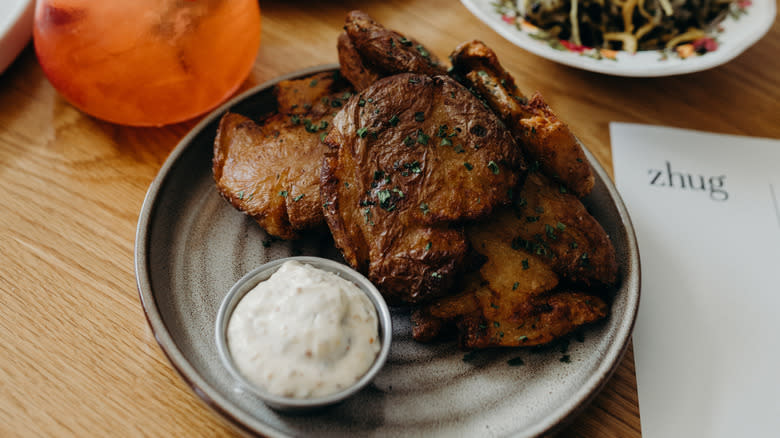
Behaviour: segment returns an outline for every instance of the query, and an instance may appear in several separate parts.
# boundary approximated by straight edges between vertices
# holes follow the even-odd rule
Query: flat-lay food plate
[[[272,87],[279,80],[295,78],[338,67],[333,65],[299,71],[259,86],[235,98],[204,119],[175,148],[152,183],[140,213],[135,246],[135,267],[139,292],[146,315],[159,344],[175,368],[203,400],[242,429],[267,436],[342,436],[346,435],[411,436],[536,436],[560,426],[596,394],[617,367],[628,345],[639,302],[639,256],[631,222],[611,181],[592,155],[585,153],[595,170],[596,186],[584,202],[614,241],[620,268],[620,279],[608,318],[573,337],[570,344],[560,343],[541,349],[495,349],[466,354],[453,342],[425,346],[412,340],[408,309],[393,309],[393,343],[386,365],[366,389],[341,404],[315,415],[293,416],[273,412],[251,393],[241,391],[219,360],[214,338],[215,320],[220,301],[236,281],[253,268],[269,260],[291,255],[314,255],[341,260],[327,232],[314,233],[295,243],[271,240],[255,222],[229,205],[217,192],[211,173],[212,147],[219,118],[227,109],[254,118],[275,109]]]
[[[499,34],[514,44],[530,52],[547,59],[581,69],[618,76],[639,77],[658,77],[703,71],[728,62],[757,42],[770,29],[776,14],[776,0],[739,0],[732,4],[728,15],[712,33],[703,39],[711,50],[699,56],[692,43],[667,51],[640,51],[634,54],[622,51],[602,50],[571,45],[566,42],[544,37],[538,28],[511,14],[501,13],[494,0],[461,0],[462,4],[473,14]]]

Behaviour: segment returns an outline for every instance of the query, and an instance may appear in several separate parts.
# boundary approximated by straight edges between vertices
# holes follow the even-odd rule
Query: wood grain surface
[[[130,128],[102,122],[80,112],[59,97],[42,72],[31,46],[0,78],[0,364],[0,436],[228,436],[236,432],[205,405],[168,364],[146,322],[136,289],[133,262],[136,223],[145,192],[169,153],[197,120],[161,128]],[[437,0],[369,1],[262,1],[263,39],[256,63],[243,89],[306,66],[337,62],[335,41],[347,10],[361,8],[388,26],[418,38],[443,59],[462,40],[481,39],[494,49],[524,91],[540,90],[610,173],[612,168],[608,122],[613,121],[646,123],[740,135],[780,138],[780,26],[775,22],[768,35],[729,64],[704,72],[660,79],[619,78],[581,71],[547,61],[513,46],[476,19],[457,1]],[[632,351],[628,353],[613,378],[591,404],[562,431],[561,436],[588,437],[633,437],[641,434]]]

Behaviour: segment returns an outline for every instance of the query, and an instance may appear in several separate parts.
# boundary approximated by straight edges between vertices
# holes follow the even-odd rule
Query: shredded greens
[[[494,4],[501,14],[511,14],[522,17],[551,36],[581,46],[627,51],[672,49],[678,45],[704,37],[729,13],[729,6],[733,0],[504,0]]]

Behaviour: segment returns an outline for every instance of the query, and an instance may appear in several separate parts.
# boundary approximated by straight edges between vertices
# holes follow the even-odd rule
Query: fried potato
[[[301,79],[280,82],[275,88],[279,112],[269,116],[258,123],[238,114],[226,113],[221,120],[214,145],[213,172],[216,184],[222,196],[238,209],[246,213],[270,234],[285,239],[297,238],[301,231],[324,225],[319,186],[321,165],[326,147],[320,139],[329,129],[334,114],[351,95],[351,89],[345,81],[336,79],[333,72],[325,72]]]
[[[542,171],[565,184],[570,191],[581,197],[587,195],[592,189],[595,179],[579,142],[565,123],[558,118],[544,101],[541,95],[536,93],[529,99],[518,89],[512,76],[502,67],[493,51],[481,42],[473,41],[459,45],[450,56],[453,63],[453,75],[465,84],[479,93],[507,125],[529,158],[538,162]]]
[[[545,176],[538,172],[531,171],[528,175],[524,184],[515,197],[515,219],[512,228],[514,232],[511,245],[515,248],[531,252],[547,263],[559,275],[572,281],[590,284],[594,281],[604,284],[613,284],[616,280],[618,267],[614,248],[608,236],[600,224],[590,214],[577,197],[567,192],[562,186],[554,184]]]
[[[366,88],[380,78],[402,73],[415,73],[433,76],[446,73],[446,69],[436,56],[416,40],[407,37],[398,32],[386,28],[361,11],[352,11],[347,14],[344,33],[339,37],[337,45],[342,74],[360,91]]]
[[[330,146],[323,165],[321,185],[326,220],[336,243],[348,263],[368,276],[389,300],[410,303],[422,302],[447,293],[464,263],[467,246],[461,222],[486,217],[496,206],[508,203],[509,189],[515,186],[524,169],[522,156],[510,134],[496,116],[482,105],[471,93],[449,77],[401,74],[381,79],[349,101],[333,122],[333,129],[324,141]]]
[[[499,346],[504,347],[534,346],[548,343],[569,333],[583,325],[597,321],[607,315],[608,306],[600,297],[582,292],[569,290],[562,290],[535,297],[532,301],[523,303],[502,299],[502,295],[485,290],[476,294],[483,308],[482,313],[476,312],[466,315],[457,322],[462,348],[475,349]]]

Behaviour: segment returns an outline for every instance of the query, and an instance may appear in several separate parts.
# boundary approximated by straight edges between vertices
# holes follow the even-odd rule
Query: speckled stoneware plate
[[[135,246],[136,277],[143,306],[157,340],[175,368],[203,400],[243,430],[269,436],[470,436],[536,436],[557,428],[578,411],[599,391],[618,365],[628,344],[639,301],[639,261],[634,233],[625,208],[608,176],[591,155],[586,154],[596,172],[596,187],[585,203],[611,236],[617,251],[621,277],[608,318],[584,331],[584,337],[572,341],[564,354],[560,345],[537,351],[525,349],[483,351],[466,358],[453,342],[436,345],[418,345],[411,338],[408,310],[393,309],[393,341],[388,361],[370,386],[341,404],[312,416],[290,416],[272,411],[250,393],[242,392],[219,360],[214,339],[215,319],[220,302],[232,284],[253,268],[272,259],[290,255],[314,255],[341,260],[326,232],[295,242],[274,242],[249,218],[231,207],[216,191],[211,172],[212,146],[219,119],[227,109],[254,118],[275,108],[271,87],[278,81],[337,67],[331,66],[311,68],[281,77],[244,93],[206,117],[175,148],[152,183],[140,213]],[[509,365],[508,360],[520,357],[524,365]]]
[[[519,47],[537,55],[559,63],[586,70],[618,76],[637,77],[658,77],[703,71],[723,64],[735,58],[749,48],[768,32],[774,21],[776,13],[776,0],[734,0],[724,20],[708,32],[706,36],[697,41],[679,46],[675,49],[641,51],[634,53],[622,51],[601,50],[583,46],[578,46],[547,36],[538,28],[525,21],[512,10],[501,6],[502,2],[495,0],[460,0],[469,11],[503,37]]]

